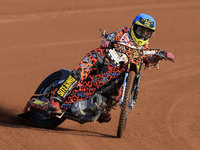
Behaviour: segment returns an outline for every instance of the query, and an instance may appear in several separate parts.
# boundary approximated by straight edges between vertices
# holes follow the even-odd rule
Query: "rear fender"
[[[59,82],[59,84],[62,84],[67,78],[71,73],[71,71],[66,69],[62,69],[64,68],[60,69],[61,74],[62,74],[61,78]],[[34,96],[32,96],[25,106],[23,111],[24,113],[27,112],[29,107],[30,101],[33,97]]]
[[[62,74],[62,76],[60,80],[61,82],[65,82],[63,81],[67,79],[67,78],[71,73],[71,71],[66,69],[61,68],[63,69],[60,70]]]

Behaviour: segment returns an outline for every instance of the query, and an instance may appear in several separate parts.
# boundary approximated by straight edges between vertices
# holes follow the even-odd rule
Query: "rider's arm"
[[[144,61],[147,66],[154,66],[158,63],[159,63],[160,60],[164,59],[168,59],[173,61],[175,58],[173,54],[174,53],[169,52],[161,51],[159,52],[155,55],[151,55],[145,58]]]
[[[120,40],[122,36],[126,31],[127,33],[128,28],[127,27],[123,27],[123,28],[117,30],[113,32],[106,35],[105,39],[101,42],[100,47],[104,49],[108,48],[110,43],[113,43]]]

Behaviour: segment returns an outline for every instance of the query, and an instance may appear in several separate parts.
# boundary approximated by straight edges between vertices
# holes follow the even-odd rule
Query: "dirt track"
[[[91,0],[79,1],[61,0],[57,1],[47,0],[40,1],[28,0],[20,0],[16,1],[10,0],[0,0],[0,57],[1,65],[0,84],[0,149],[4,150],[8,150],[62,149],[85,149],[89,150],[98,149],[103,149],[152,150],[156,149],[161,150],[200,150],[200,62],[199,58],[200,52],[200,30],[199,26],[200,0],[166,0],[162,2],[156,0],[130,1],[132,0],[122,1],[107,0],[95,1]],[[155,35],[151,40],[151,47],[156,48],[160,48],[174,53],[176,57],[176,63],[172,63],[163,61],[160,65],[160,70],[153,70],[149,72],[143,71],[139,96],[139,100],[129,116],[125,136],[121,139],[116,138],[119,113],[119,109],[116,111],[112,111],[112,120],[109,124],[89,123],[83,125],[67,120],[54,130],[39,129],[16,119],[16,114],[22,111],[25,104],[42,80],[48,75],[61,68],[73,69],[78,64],[80,59],[88,52],[94,48],[98,47],[101,39],[99,37],[99,28],[106,29],[109,33],[120,27],[129,26],[134,18],[138,13],[146,13],[151,15],[157,20],[157,30]]]

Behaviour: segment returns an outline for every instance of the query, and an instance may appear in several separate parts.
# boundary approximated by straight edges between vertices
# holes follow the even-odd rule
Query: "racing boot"
[[[69,96],[74,87],[78,82],[77,78],[74,77],[74,75],[69,75],[67,79],[62,83],[60,87],[55,89],[51,95],[50,100],[50,102],[44,101],[41,100],[36,98],[32,98],[29,103],[29,107],[36,110],[37,111],[53,116],[60,115],[64,112],[63,111],[61,108],[62,104],[63,104],[65,99]]]
[[[34,110],[45,114],[53,116],[60,115],[62,114],[62,111],[61,106],[62,102],[57,100],[57,97],[56,100],[53,96],[50,101],[50,103],[46,101],[42,101],[42,100],[36,98],[32,98],[29,103],[29,107]]]
[[[50,111],[48,112],[52,115],[61,115],[63,111],[62,110],[61,108],[62,102],[61,100],[57,100],[59,99],[55,97],[52,97],[52,98],[49,105],[50,105],[47,111]]]
[[[37,111],[40,111],[41,113],[45,113],[52,116],[61,115],[63,111],[62,112],[61,106],[64,101],[65,98],[70,94],[73,89],[73,88],[78,82],[75,78],[70,75],[62,84],[58,89],[55,89],[50,98],[50,104],[49,102],[41,101],[40,99],[34,98],[29,102],[30,106],[31,107]]]
[[[114,95],[112,95],[108,97],[106,110],[109,112],[113,109],[116,109],[117,105],[116,100],[116,96]]]
[[[102,113],[98,120],[96,120],[100,123],[106,122],[110,122],[111,118],[111,114],[110,113],[106,111],[107,112]]]

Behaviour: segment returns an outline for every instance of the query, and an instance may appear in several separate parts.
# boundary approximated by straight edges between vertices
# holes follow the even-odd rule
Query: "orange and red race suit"
[[[107,51],[104,49],[98,48],[94,50],[93,50],[86,55],[80,62],[76,68],[75,68],[71,71],[71,75],[80,83],[78,84],[91,84],[95,82],[93,81],[87,82],[88,78],[88,76],[92,74],[93,75],[92,79],[90,78],[89,80],[94,80],[98,78],[98,80],[103,80],[103,76],[100,75],[106,72],[110,69],[111,69],[110,66],[115,66],[113,60],[108,57],[107,56]],[[119,29],[112,33],[108,34],[104,40],[109,40],[107,41],[113,42],[117,41],[123,43],[121,44],[114,44],[114,46],[115,50],[119,53],[123,53],[123,49],[127,46],[132,48],[141,49],[147,49],[148,47],[148,43],[142,46],[138,47],[132,39],[131,35],[130,34],[130,28],[125,27],[120,29]],[[75,86],[75,88],[73,88],[73,92],[77,94],[75,95],[74,97],[72,93],[65,101],[69,103],[73,103],[77,101],[76,97],[79,92],[79,88],[81,88],[81,86]],[[157,57],[152,56],[148,58],[145,58],[145,63],[153,63],[159,60]],[[90,93],[95,92],[91,90],[93,89],[86,89],[84,93]],[[86,97],[83,96],[82,100]],[[83,95],[83,94],[80,93],[80,95]]]

